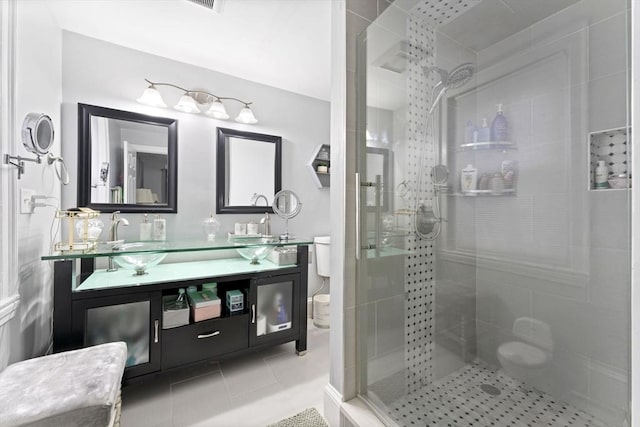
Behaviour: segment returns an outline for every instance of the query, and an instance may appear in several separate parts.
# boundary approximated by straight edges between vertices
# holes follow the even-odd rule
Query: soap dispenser
[[[491,141],[498,142],[504,142],[508,141],[508,125],[507,120],[503,114],[503,109],[502,111],[503,104],[497,104],[497,113],[491,125],[490,134]]]

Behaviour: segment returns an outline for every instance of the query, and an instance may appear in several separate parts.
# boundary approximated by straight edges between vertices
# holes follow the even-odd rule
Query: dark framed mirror
[[[155,213],[177,213],[177,120],[79,103],[78,108],[78,206],[91,208],[104,212]]]
[[[273,213],[272,207],[274,195],[281,190],[281,137],[223,128],[217,128],[217,134],[216,209],[216,213]]]
[[[391,154],[389,150],[384,148],[370,147],[366,147],[366,163],[367,167],[366,178],[367,182],[376,182],[376,176],[380,174],[381,180],[381,208],[384,213],[390,210],[390,194],[393,189],[390,172],[391,166]],[[375,189],[371,188],[366,194],[366,200],[367,210],[374,211],[376,208]]]

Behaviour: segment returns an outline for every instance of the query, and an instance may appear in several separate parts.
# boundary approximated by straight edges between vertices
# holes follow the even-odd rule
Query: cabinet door
[[[155,292],[92,298],[77,300],[73,301],[73,329],[74,341],[81,346],[90,346],[108,342],[123,341],[127,344],[128,351],[124,377],[129,378],[160,370],[161,348],[160,337],[161,301],[161,294]]]
[[[300,275],[294,274],[252,280],[250,292],[250,345],[275,344],[287,342],[298,337],[300,325],[299,319],[300,309]]]

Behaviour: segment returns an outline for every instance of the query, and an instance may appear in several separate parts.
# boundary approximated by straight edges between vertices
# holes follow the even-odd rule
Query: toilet
[[[330,236],[320,236],[314,238],[314,244],[316,252],[316,262],[317,274],[322,277],[323,281],[322,287],[313,295],[313,322],[316,327],[325,328],[329,328],[330,323],[329,319],[330,305],[330,295],[318,293],[324,288],[326,281],[330,276]]]
[[[551,361],[554,346],[551,331],[549,325],[539,320],[526,317],[522,317],[515,320],[512,331],[513,335],[517,340],[507,342],[500,345],[497,351],[497,357],[505,374],[514,379],[520,380],[527,384],[541,374]]]

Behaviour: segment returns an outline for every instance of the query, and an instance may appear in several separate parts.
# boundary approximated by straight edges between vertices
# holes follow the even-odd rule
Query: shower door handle
[[[360,173],[356,171],[355,175],[355,179],[356,187],[355,191],[356,207],[355,212],[356,218],[355,217],[356,226],[356,237],[355,241],[356,249],[355,247],[356,255],[356,259],[360,261],[361,253],[361,240],[360,236],[361,232],[360,227],[361,223],[360,216],[360,199],[361,193],[360,189],[361,185],[360,178]]]
[[[376,256],[379,256],[379,253],[381,245],[381,218],[382,214],[381,193],[382,188],[381,175],[376,175],[375,188],[375,244]]]

